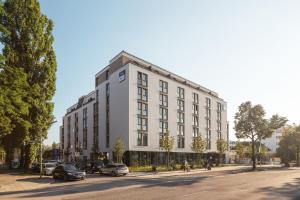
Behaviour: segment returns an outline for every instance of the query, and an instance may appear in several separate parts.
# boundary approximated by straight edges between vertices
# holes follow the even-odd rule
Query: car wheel
[[[53,179],[57,180],[56,179],[58,178],[54,175],[56,174],[53,174]]]
[[[125,176],[128,174],[126,173],[122,174]]]
[[[112,176],[117,176],[117,174],[113,171],[111,172]]]
[[[103,174],[102,170],[99,170],[99,175],[103,175]]]

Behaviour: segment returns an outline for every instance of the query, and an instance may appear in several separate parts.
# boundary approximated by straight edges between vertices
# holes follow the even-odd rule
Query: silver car
[[[43,164],[43,171],[45,175],[52,175],[53,170],[55,169],[57,165],[55,164],[57,163],[47,163]]]
[[[121,175],[125,175],[129,173],[129,169],[128,168],[125,164],[121,164],[116,163],[112,164],[109,164],[99,169],[99,173],[102,174],[109,174],[115,176]]]

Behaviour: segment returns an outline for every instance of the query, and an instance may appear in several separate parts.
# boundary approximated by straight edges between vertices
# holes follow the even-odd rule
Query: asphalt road
[[[57,182],[52,184],[51,187],[11,192],[0,192],[0,199],[13,199],[17,198],[32,199],[71,199],[77,200],[88,199],[115,200],[119,199],[124,200],[146,200],[150,199],[157,200],[164,199],[181,200],[186,199],[190,200],[194,199],[215,200],[241,200],[253,200],[257,199],[268,200],[289,199],[296,200],[300,200],[300,169],[272,169],[274,170],[251,172],[239,172],[235,171],[227,172],[214,172],[180,176],[153,178],[119,177],[100,177],[96,175],[84,181],[79,181],[67,183]]]

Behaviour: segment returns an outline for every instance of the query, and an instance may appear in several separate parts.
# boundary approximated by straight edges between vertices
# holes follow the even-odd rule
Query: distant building
[[[274,154],[274,152],[275,154],[278,147],[279,149],[279,143],[282,137],[283,132],[283,128],[280,128],[278,129],[273,132],[271,137],[269,138],[267,138],[261,141],[261,143],[265,145],[269,150],[270,148],[270,152]]]
[[[104,154],[113,159],[113,150],[116,140],[120,137],[124,141],[125,147],[124,161],[130,165],[134,162],[158,163],[163,161],[165,155],[161,146],[162,135],[169,130],[171,135],[175,137],[175,144],[171,155],[174,160],[181,161],[186,158],[191,158],[194,154],[190,147],[194,137],[201,134],[208,144],[205,153],[217,153],[216,142],[219,137],[228,140],[227,104],[217,93],[210,90],[159,67],[123,51],[110,61],[108,66],[95,75],[95,90],[79,99],[77,103],[69,108],[63,119],[60,136],[60,144],[65,159],[72,160],[80,159],[87,160],[92,159],[95,154]]]

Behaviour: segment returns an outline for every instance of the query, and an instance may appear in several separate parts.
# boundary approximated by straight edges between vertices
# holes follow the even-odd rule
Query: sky
[[[234,116],[240,104],[248,100],[255,104],[261,104],[265,109],[268,117],[276,113],[288,118],[290,123],[299,123],[300,83],[300,11],[300,1],[280,0],[254,0],[250,1],[242,0],[205,0],[181,0],[153,0],[149,1],[131,0],[112,0],[108,1],[90,0],[40,0],[42,12],[54,21],[54,45],[58,63],[56,93],[54,97],[55,107],[54,114],[57,121],[49,131],[48,138],[45,143],[59,142],[59,127],[62,123],[62,117],[65,113],[67,108],[76,103],[79,97],[88,93],[94,89],[94,75],[108,64],[109,60],[123,50],[128,52],[210,89],[217,92],[227,103],[228,120],[230,124],[230,139],[234,140]]]

